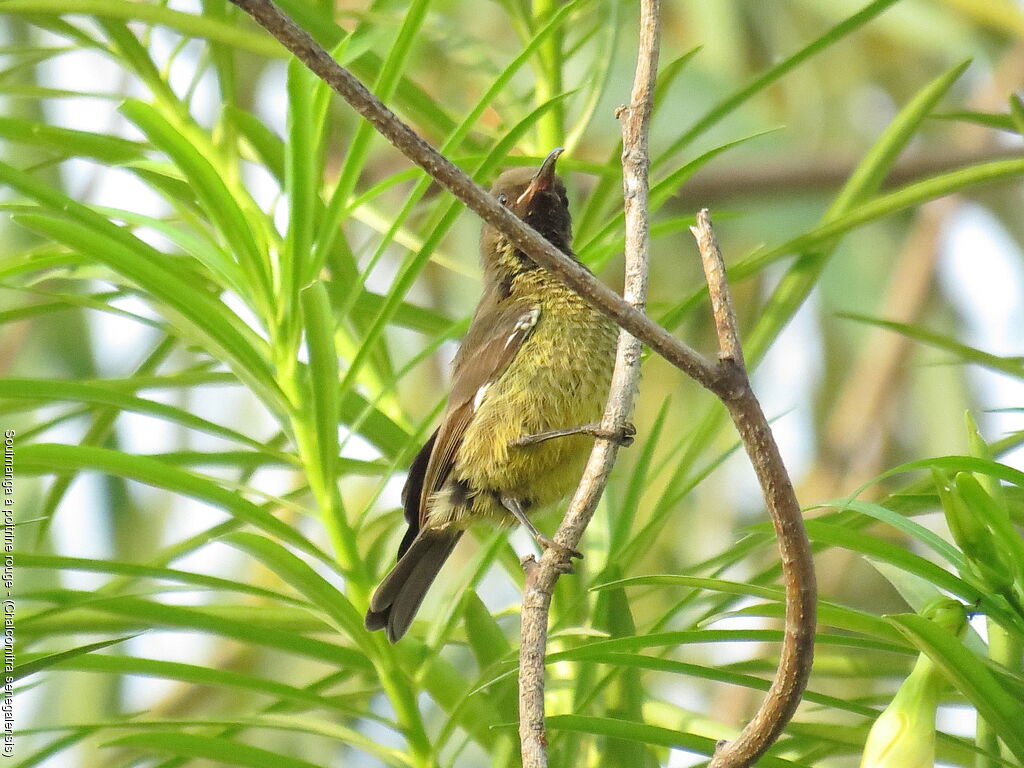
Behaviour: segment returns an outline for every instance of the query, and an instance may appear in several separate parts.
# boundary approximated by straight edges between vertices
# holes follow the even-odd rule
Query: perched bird
[[[545,548],[553,543],[537,531],[526,515],[567,495],[579,481],[592,441],[586,437],[602,414],[614,363],[618,328],[513,245],[497,229],[485,224],[480,237],[484,292],[453,364],[451,395],[441,424],[412,462],[402,497],[408,529],[398,551],[398,562],[373,595],[365,621],[368,630],[385,629],[391,643],[405,634],[429,587],[469,524],[484,518],[502,524],[524,523]],[[493,195],[566,254],[572,257],[570,216],[565,186],[554,170],[561,148],[550,153],[538,171],[523,167],[504,172],[493,185]]]

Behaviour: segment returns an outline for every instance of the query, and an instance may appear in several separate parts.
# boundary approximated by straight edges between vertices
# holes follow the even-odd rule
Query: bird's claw
[[[549,537],[541,533],[537,537],[538,544],[544,549],[553,549],[557,552],[563,555],[564,561],[569,567],[571,572],[571,558],[583,559],[584,555],[576,550],[559,544]]]
[[[635,436],[637,432],[636,427],[630,422],[625,422],[619,427],[612,429],[606,429],[602,427],[598,427],[594,429],[593,434],[599,438],[608,440],[615,443],[621,447],[628,447],[633,444]]]
[[[633,444],[635,435],[637,434],[637,430],[635,426],[632,422],[625,422],[615,431],[615,434],[609,438],[617,442],[620,447],[628,447]]]

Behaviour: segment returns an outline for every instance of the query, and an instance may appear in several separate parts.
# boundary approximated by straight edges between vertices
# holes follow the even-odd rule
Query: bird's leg
[[[523,435],[510,442],[511,447],[520,447],[537,444],[548,440],[573,435],[584,434],[613,441],[623,447],[627,447],[632,444],[637,430],[632,423],[627,422],[617,429],[610,430],[602,427],[600,423],[593,423],[564,429],[554,430],[528,435]]]
[[[567,556],[582,559],[583,555],[575,550],[564,547],[539,531],[527,516],[520,500],[512,497],[502,496],[500,502],[516,519],[519,523],[526,527],[542,549],[554,549],[564,552]]]

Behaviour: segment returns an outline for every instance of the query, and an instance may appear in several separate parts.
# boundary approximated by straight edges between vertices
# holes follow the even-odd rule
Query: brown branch
[[[317,43],[269,0],[231,0],[234,4],[246,11],[378,130],[382,136],[483,219],[501,231],[521,250],[579,294],[582,298],[645,343],[654,351],[706,387],[714,390],[717,371],[715,366],[602,283],[583,266],[568,258],[437,151],[381,102],[350,72],[341,66]]]
[[[720,360],[732,360],[738,367],[746,369],[738,332],[738,326],[726,277],[726,269],[707,209],[702,209],[697,216],[697,226],[691,227],[691,232],[697,241],[709,289],[709,294],[720,350]]]
[[[712,294],[717,294],[716,324],[722,339],[722,357],[717,363],[706,359],[646,316],[644,309],[648,250],[646,125],[657,60],[658,0],[643,0],[641,14],[641,48],[631,105],[618,113],[625,118],[623,151],[627,265],[625,300],[520,220],[407,126],[269,0],[231,0],[259,22],[364,117],[399,150],[486,221],[495,226],[518,247],[627,332],[621,335],[610,397],[601,427],[618,431],[632,412],[642,342],[718,396],[728,409],[755,468],[779,540],[786,591],[786,626],[778,673],[760,710],[736,740],[722,746],[711,761],[714,768],[750,765],[775,740],[798,705],[811,665],[815,619],[815,582],[810,550],[796,498],[770,429],[752,390],[743,364],[724,273],[707,212],[700,213],[698,244],[711,251],[705,257]],[[557,549],[549,549],[529,575],[523,606],[520,700],[524,768],[546,766],[543,703],[544,660],[551,589],[565,562]],[[618,450],[615,441],[599,440],[555,541],[568,550],[575,548],[594,511]]]
[[[708,768],[741,768],[751,765],[777,738],[796,710],[811,671],[816,620],[816,584],[813,560],[798,501],[766,418],[752,390],[742,359],[732,303],[725,277],[725,268],[708,212],[705,208],[698,215],[698,224],[692,230],[699,247],[712,300],[720,346],[720,366],[727,370],[733,385],[728,392],[718,393],[729,412],[757,475],[777,537],[782,561],[786,598],[785,628],[778,671],[766,697],[758,711],[736,739],[720,743]]]
[[[555,583],[567,564],[566,551],[576,549],[593,515],[615,462],[619,445],[613,438],[596,441],[579,486],[554,539],[564,550],[548,548],[526,582],[522,608],[519,677],[520,738],[523,768],[547,768],[544,700],[546,647],[549,610]],[[649,269],[649,178],[648,127],[652,108],[660,41],[660,0],[641,0],[640,37],[636,71],[629,106],[619,108],[615,114],[622,120],[623,148],[622,156],[625,222],[625,264],[624,301],[639,313],[645,312]],[[601,428],[614,433],[623,429],[632,413],[640,372],[641,342],[624,329],[619,335],[614,372]]]
[[[739,167],[712,168],[708,166],[695,174],[676,194],[676,205],[681,208],[696,205],[714,207],[741,199],[776,199],[784,195],[825,193],[839,188],[857,168],[857,162],[849,159],[839,160],[826,156],[796,161],[752,162]],[[1020,150],[1016,147],[991,147],[966,151],[954,149],[941,154],[922,154],[897,161],[886,177],[882,189],[892,189],[936,175],[985,162],[1006,159],[1020,159]]]

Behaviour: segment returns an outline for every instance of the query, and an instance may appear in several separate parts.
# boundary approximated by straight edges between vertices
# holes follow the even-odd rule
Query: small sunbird
[[[585,436],[602,414],[615,361],[618,327],[508,241],[507,237],[486,223],[481,233],[482,296],[452,366],[451,394],[440,425],[412,462],[402,496],[408,529],[398,549],[398,562],[373,594],[365,622],[369,630],[385,629],[389,640],[394,643],[406,633],[427,591],[468,525],[478,520],[525,525],[544,548],[554,543],[538,532],[527,515],[566,496],[579,481],[592,441]],[[491,194],[563,252],[573,258],[571,222],[565,185],[554,171],[561,149],[554,149],[536,172],[525,167],[505,171],[495,182]],[[628,445],[628,430],[618,438]]]

